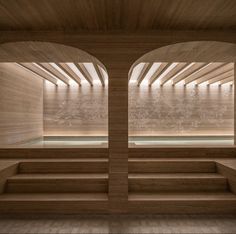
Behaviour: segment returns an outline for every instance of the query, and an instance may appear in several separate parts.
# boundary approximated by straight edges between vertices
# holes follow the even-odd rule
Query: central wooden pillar
[[[236,119],[236,61],[234,64],[234,144],[236,147],[236,122],[235,117]]]
[[[129,66],[119,63],[106,63],[106,67],[108,72],[109,78],[108,104],[109,122],[109,209],[111,213],[123,213],[127,212],[128,198],[128,74]]]

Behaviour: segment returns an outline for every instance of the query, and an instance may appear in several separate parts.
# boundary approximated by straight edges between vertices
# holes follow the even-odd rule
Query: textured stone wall
[[[146,135],[148,136],[163,135],[228,135],[233,134],[233,87],[228,84],[220,87],[218,85],[210,86],[202,85],[198,86],[192,85],[185,87],[181,84],[174,87],[170,84],[161,87],[158,85],[154,85],[150,88],[146,85],[138,87],[133,83],[129,88],[129,135]]]
[[[74,135],[83,136],[90,136],[94,135],[97,136],[107,136],[108,132],[108,99],[107,88],[104,88],[99,85],[95,85],[93,88],[86,84],[84,84],[79,88],[77,84],[69,86],[69,87],[63,84],[61,84],[56,87],[46,82],[45,81],[44,90],[44,135],[49,136],[76,136]]]
[[[159,85],[153,85],[151,89],[146,85],[142,85],[138,87],[134,84],[129,84],[129,135],[137,136],[174,135],[233,135],[233,87],[227,84],[220,87],[216,85],[208,87],[205,84],[198,87],[191,85],[185,87],[181,84],[174,87],[167,83],[162,89]],[[60,84],[57,88],[47,83],[44,87],[44,135],[107,135],[108,129],[108,95],[107,88],[103,88],[98,85],[91,87],[85,84],[81,88],[76,85],[68,87]]]

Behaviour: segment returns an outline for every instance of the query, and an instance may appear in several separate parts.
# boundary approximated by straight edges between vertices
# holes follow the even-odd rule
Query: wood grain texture
[[[170,148],[166,147],[163,147],[159,148],[129,148],[129,158],[182,158],[234,158],[236,155],[236,151],[235,147],[199,147],[172,147]]]
[[[55,148],[46,148],[48,149],[42,148],[10,148],[6,149],[0,149],[0,158],[3,159],[11,159],[15,160],[24,159],[44,159],[42,158],[54,159],[67,158],[67,160],[74,158],[108,158],[108,149],[106,148],[59,148],[61,149]]]
[[[10,177],[18,172],[18,163],[13,161],[14,162],[1,161],[0,164],[0,194],[4,192],[5,191],[5,187],[6,183],[8,177]]]
[[[227,177],[228,179],[229,186],[232,192],[236,193],[236,166],[235,160],[230,160],[224,161],[218,160],[216,166],[217,164],[217,169],[219,173]]]
[[[0,145],[8,145],[22,142],[31,141],[40,138],[42,138],[43,134],[43,80],[36,76],[21,68],[17,64],[4,63],[0,63],[0,71],[1,75],[0,80],[0,133]]]
[[[129,66],[124,61],[120,60],[120,62],[116,64],[113,60],[108,64],[109,76],[110,77],[109,82],[108,94],[109,96],[108,102],[109,134],[109,200],[109,206],[110,212],[124,213],[127,212],[128,190],[128,123],[128,76]]]
[[[113,30],[128,30],[132,31],[139,30],[168,29],[192,29],[196,30],[207,29],[221,29],[219,30],[235,29],[236,26],[235,15],[236,8],[234,0],[205,0],[201,1],[187,0],[180,0],[176,1],[170,0],[150,0],[146,1],[140,0],[128,0],[124,1],[120,0],[113,1],[97,0],[82,0],[78,1],[66,0],[41,0],[40,2],[27,0],[24,0],[19,3],[14,1],[1,1],[1,9],[0,13],[2,16],[0,27],[1,30],[98,30],[102,31]]]
[[[128,75],[129,69],[134,62],[144,54],[150,51],[167,45],[176,43],[197,40],[199,41],[216,40],[232,43],[236,42],[235,32],[175,32],[156,32],[153,34],[130,35],[124,34],[112,34],[108,35],[102,34],[85,34],[58,32],[7,32],[0,35],[0,43],[20,41],[35,40],[54,42],[77,47],[92,54],[106,64],[109,76],[109,179],[109,208],[110,212],[122,212],[127,211],[128,197],[128,114]],[[1,46],[0,61],[33,60],[40,62],[44,62],[48,61],[61,62],[76,61],[80,58],[73,48],[69,57],[67,53],[64,56],[53,53],[45,55],[34,43],[29,43],[35,48],[34,46],[40,50],[36,57],[28,43],[14,44],[9,43]],[[235,57],[234,46],[223,43],[212,43],[203,42],[199,43],[191,43],[187,48],[186,53],[182,54],[182,60],[186,59],[194,51],[195,56],[190,58],[200,62],[205,62],[200,60],[204,58],[207,62],[213,58],[222,62],[228,61],[233,62]],[[5,209],[14,208],[17,203],[18,213],[26,203],[42,211],[47,205],[47,210],[51,208],[60,213],[59,202],[49,205],[46,201],[44,207],[41,207],[36,197],[34,202],[23,202],[20,199],[14,198],[15,202],[10,203]],[[213,202],[214,197],[207,199],[211,202],[211,208],[215,210],[216,204],[219,204],[218,211],[228,211],[234,209],[233,203],[229,201],[225,202],[225,196],[222,203],[217,200]],[[67,202],[67,211],[71,209],[71,205],[83,211],[85,205],[91,212],[95,211],[85,201],[82,207],[72,201],[71,203]],[[183,62],[172,54],[167,56],[164,48],[163,57],[157,57],[163,62],[168,62],[168,59]],[[205,206],[206,202],[201,202],[193,203],[189,201],[186,206],[192,205],[197,206],[196,211],[203,210],[199,208]],[[99,210],[103,210],[107,203],[100,203]],[[226,155],[221,152],[216,152],[216,155]],[[137,202],[139,207],[146,204]],[[149,203],[147,208],[152,207],[153,203]],[[176,47],[184,48],[182,44]],[[172,204],[177,204],[174,198]],[[230,153],[235,149],[230,148]],[[158,202],[153,205],[159,206]],[[195,150],[192,155],[196,155]],[[152,156],[156,153],[152,151]],[[18,51],[24,51],[23,54]],[[165,208],[166,204],[162,203]],[[179,205],[184,204],[180,202]]]

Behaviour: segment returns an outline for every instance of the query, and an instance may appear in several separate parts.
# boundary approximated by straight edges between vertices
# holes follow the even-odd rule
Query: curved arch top
[[[189,42],[185,42],[173,44],[156,49],[149,52],[145,54],[137,60],[135,61],[130,70],[131,70],[138,64],[142,62],[146,63],[153,62],[212,62],[232,62],[236,61],[236,44],[224,42],[210,41],[193,41]]]
[[[21,41],[15,42],[4,43],[0,45],[0,62],[39,62],[37,63],[44,62],[71,62],[82,63],[91,62],[100,66],[106,71],[105,66],[95,57],[84,51],[74,47],[62,44],[49,42],[33,41]]]

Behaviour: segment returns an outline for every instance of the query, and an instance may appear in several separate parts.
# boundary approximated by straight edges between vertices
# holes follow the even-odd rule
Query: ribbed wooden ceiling
[[[108,81],[108,77],[106,71],[97,64],[89,63],[15,63],[15,65],[20,67],[26,70],[30,73],[35,75],[49,82],[54,85],[58,85],[60,82],[66,85],[70,86],[72,81],[77,83],[81,87],[83,82],[87,83],[92,86],[96,84],[104,86]]]
[[[174,86],[178,84],[182,84],[186,86],[190,84],[200,85],[204,83],[208,85],[217,84],[222,85],[227,83],[232,84],[234,83],[234,63],[224,63],[220,62],[210,63],[184,63],[180,63],[176,62],[174,63],[141,63],[136,66],[130,73],[129,79],[130,83],[135,83],[139,86],[144,83],[152,86],[154,83],[163,86],[167,83],[171,84]]]
[[[0,30],[93,30],[100,30],[104,31],[109,30],[144,30],[167,29],[187,30],[191,29],[195,30],[204,29],[236,29],[236,0],[75,0],[22,0],[18,1],[14,0],[0,0]]]

